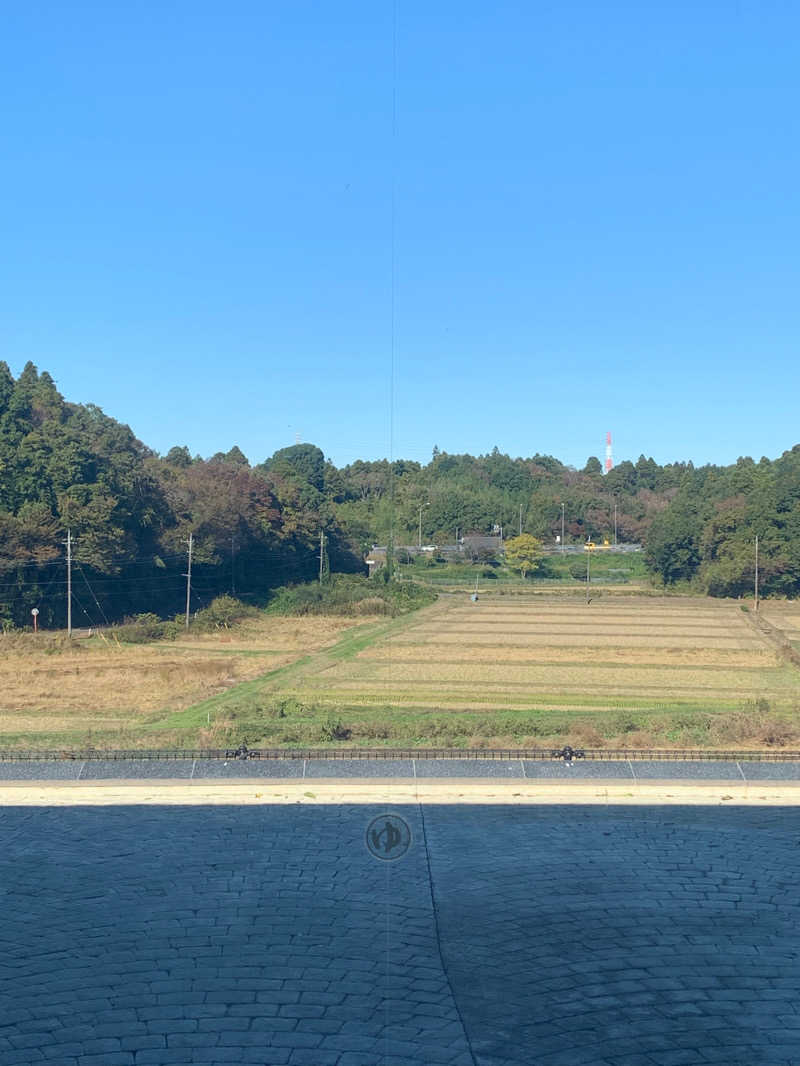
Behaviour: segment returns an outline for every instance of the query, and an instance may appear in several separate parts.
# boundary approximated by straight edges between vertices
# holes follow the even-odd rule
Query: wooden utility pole
[[[189,629],[191,587],[191,573],[193,546],[193,535],[191,531],[188,540],[188,564],[186,577],[187,577],[186,605],[185,614],[185,628]]]
[[[71,567],[72,563],[71,546],[71,531],[68,527],[66,544],[67,548],[67,624],[68,636],[72,637],[72,619],[71,596]]]
[[[520,537],[522,534],[522,505],[520,502],[519,509],[519,531]]]
[[[754,608],[756,612],[759,610],[759,539],[757,534],[755,540],[755,576],[754,585],[755,603]]]
[[[235,544],[234,537],[231,537],[231,595],[235,597],[235,559],[234,550]]]
[[[325,535],[323,529],[320,532],[320,544],[319,567],[319,581],[321,585],[323,581],[324,565],[324,551]]]

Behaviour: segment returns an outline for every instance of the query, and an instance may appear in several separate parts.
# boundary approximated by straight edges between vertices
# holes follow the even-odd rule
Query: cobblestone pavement
[[[444,962],[479,1066],[576,1066],[586,1063],[614,1066],[678,1066],[682,1064],[800,1064],[800,912],[797,880],[800,869],[800,812],[795,808],[707,808],[506,807],[424,808]]]
[[[695,1063],[800,1066],[800,812],[795,808],[475,806],[389,807],[406,816],[414,835],[410,851],[397,862],[379,862],[364,848],[364,828],[379,809],[372,806],[266,806],[0,808],[0,1066],[53,1062],[57,1066],[125,1066],[233,1063],[300,1066],[581,1066],[677,1066]]]

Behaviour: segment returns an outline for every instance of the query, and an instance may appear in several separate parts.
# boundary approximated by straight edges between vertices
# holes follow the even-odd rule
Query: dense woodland
[[[457,533],[488,532],[497,524],[513,535],[522,529],[549,543],[560,533],[563,502],[567,543],[610,536],[616,503],[619,541],[642,541],[653,580],[717,596],[747,595],[753,588],[754,536],[759,535],[762,594],[800,595],[800,444],[775,460],[742,458],[728,467],[677,463],[661,466],[642,455],[635,464],[625,460],[605,476],[595,456],[579,471],[545,455],[514,459],[496,450],[483,456],[452,455],[435,448],[430,463],[361,461],[336,469],[312,443],[283,448],[261,464],[252,465],[236,445],[205,460],[178,445],[161,457],[97,407],[65,402],[50,376],[29,363],[16,381],[5,363],[0,362],[0,621],[29,625],[31,607],[38,607],[43,626],[65,624],[65,539],[68,526],[73,538],[73,608],[75,624],[93,624],[149,611],[172,616],[184,606],[188,536],[193,535],[193,608],[203,607],[222,592],[262,604],[276,587],[318,576],[320,533],[324,532],[324,572],[365,573],[364,554],[373,543],[416,543],[420,506],[425,543],[454,543]]]

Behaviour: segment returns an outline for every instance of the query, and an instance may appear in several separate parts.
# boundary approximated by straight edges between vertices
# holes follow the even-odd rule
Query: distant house
[[[373,546],[365,559],[369,572],[369,576],[373,576],[377,571],[386,565],[387,548],[383,547]]]
[[[494,555],[500,552],[503,546],[503,539],[498,535],[490,535],[466,534],[460,541],[464,554],[471,558],[477,558],[483,555]]]

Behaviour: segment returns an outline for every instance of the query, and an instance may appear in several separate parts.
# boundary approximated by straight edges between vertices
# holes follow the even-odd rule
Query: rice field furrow
[[[570,645],[578,649],[597,647],[693,648],[726,648],[743,650],[763,647],[762,643],[755,635],[735,637],[709,637],[699,640],[686,637],[682,640],[677,636],[662,636],[656,633],[648,635],[628,635],[622,640],[613,636],[601,634],[586,634],[574,635],[575,639],[568,640],[565,635],[549,633],[538,637],[536,643],[540,646],[562,647]],[[503,633],[482,632],[470,634],[469,640],[465,640],[465,634],[457,632],[439,632],[437,636],[437,643],[458,645],[475,644],[507,646]],[[399,646],[410,644],[424,644],[418,632],[397,636],[395,643]],[[525,646],[522,641],[514,643],[518,646]]]
[[[370,679],[369,686],[374,689],[377,699],[384,699],[386,695],[377,695],[393,688],[400,691],[410,688],[421,689],[432,692],[453,687],[460,689],[468,688],[472,691],[551,691],[554,683],[548,679],[536,682],[500,681],[485,681],[477,683],[472,681],[450,679],[441,681],[404,679],[401,683],[394,679]],[[667,690],[661,685],[626,685],[618,683],[593,686],[592,694],[597,695],[600,691],[609,696],[617,694],[633,695],[640,693],[659,695],[663,698],[679,694],[685,697],[702,691],[703,695],[712,694],[720,698],[741,699],[743,693],[761,695],[765,690],[763,685],[727,687],[704,686],[675,683]],[[317,687],[329,692],[357,690],[366,691],[365,683],[359,679],[341,680],[332,686],[321,681],[317,684],[309,681],[309,692]],[[558,689],[560,695],[584,694],[587,690],[582,686],[563,686]]]
[[[427,674],[436,669],[455,669],[462,675],[478,671],[483,672],[496,671],[507,677],[512,670],[543,670],[556,677],[558,671],[565,668],[565,661],[551,660],[540,660],[533,662],[508,662],[498,664],[488,659],[448,657],[445,662],[432,667],[429,658],[405,658],[400,662],[391,656],[383,657],[359,657],[358,663],[370,662],[370,670],[377,667],[379,672],[390,670],[402,675],[409,670],[418,670]],[[732,676],[731,667],[698,663],[690,666],[683,663],[667,664],[661,663],[628,664],[626,668],[629,675],[633,676],[632,671],[662,672],[665,677],[673,676],[676,671],[686,674],[698,671],[728,677]],[[622,664],[611,662],[571,662],[569,666],[570,671],[589,671],[594,679],[601,676],[603,670],[618,677]],[[736,678],[749,673],[762,678],[767,676],[767,668],[762,665],[740,665],[736,667]]]
[[[426,662],[436,661],[476,663],[532,663],[561,665],[565,662],[585,661],[591,653],[596,666],[619,667],[623,665],[688,666],[746,667],[757,669],[778,665],[775,651],[764,647],[756,647],[746,651],[733,649],[673,648],[653,650],[638,648],[624,648],[604,647],[600,653],[595,649],[586,648],[583,655],[577,646],[546,646],[519,644],[507,644],[491,647],[472,645],[467,647],[429,642],[424,644],[407,642],[402,645],[377,645],[367,649],[358,656],[360,661],[384,662],[398,665],[408,662]]]
[[[502,671],[451,669],[443,667],[437,669],[401,672],[389,669],[368,672],[358,671],[327,672],[322,679],[324,684],[333,687],[351,681],[368,686],[378,682],[399,685],[426,683],[490,684],[503,685],[549,684],[553,687],[598,688],[623,684],[627,687],[662,685],[667,691],[676,688],[716,688],[728,690],[742,690],[768,689],[772,691],[792,691],[797,689],[792,678],[766,673],[738,674],[734,677],[724,672],[703,674],[675,671],[671,674],[657,673],[646,674],[621,671],[602,671],[582,670],[560,671],[555,669]]]

